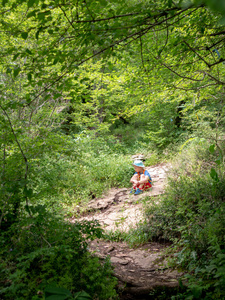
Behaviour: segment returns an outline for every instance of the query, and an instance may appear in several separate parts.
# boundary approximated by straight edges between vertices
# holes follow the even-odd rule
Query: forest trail
[[[170,244],[152,242],[136,248],[132,249],[124,242],[116,242],[101,240],[95,240],[89,244],[89,251],[103,260],[109,255],[114,269],[114,274],[118,279],[118,286],[121,293],[121,299],[153,299],[146,296],[154,289],[162,287],[171,289],[178,286],[178,281],[182,274],[175,270],[168,268],[165,251]],[[146,168],[149,172],[153,181],[153,188],[138,196],[130,195],[130,189],[122,188],[112,188],[107,194],[100,198],[89,202],[88,208],[89,212],[79,220],[98,220],[102,227],[107,232],[127,232],[131,228],[135,228],[140,221],[144,220],[143,211],[146,201],[151,204],[151,201],[160,201],[159,195],[163,194],[166,183],[167,175],[170,165],[166,164],[160,164],[158,165]]]
[[[89,213],[81,218],[83,220],[98,220],[99,222],[106,231],[114,231],[127,232],[131,228],[135,228],[137,223],[143,219],[143,206],[145,198],[150,197],[150,201],[153,200],[157,196],[163,193],[166,182],[166,173],[169,167],[168,164],[159,164],[159,165],[150,167],[146,167],[150,174],[152,178],[153,182],[153,188],[149,191],[147,191],[140,195],[130,195],[129,193],[131,189],[123,188],[113,188],[100,198],[90,201],[88,205],[88,209]]]

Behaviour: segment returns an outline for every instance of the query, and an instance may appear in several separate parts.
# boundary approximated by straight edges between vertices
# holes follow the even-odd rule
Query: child
[[[135,170],[135,172],[133,176],[130,181],[132,184],[133,182],[133,187],[130,193],[136,195],[143,193],[143,191],[148,189],[152,187],[152,180],[150,175],[148,171],[144,169],[145,167],[142,161],[140,160],[135,160],[133,164],[133,166]]]

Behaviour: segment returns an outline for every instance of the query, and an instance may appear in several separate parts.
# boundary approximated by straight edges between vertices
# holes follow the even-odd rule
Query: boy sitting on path
[[[133,176],[130,181],[133,185],[132,189],[130,192],[130,194],[134,193],[134,195],[137,195],[143,193],[143,191],[144,191],[152,187],[152,180],[150,175],[148,171],[144,169],[145,167],[142,161],[140,160],[135,160],[133,164],[133,166],[135,170],[135,172]]]

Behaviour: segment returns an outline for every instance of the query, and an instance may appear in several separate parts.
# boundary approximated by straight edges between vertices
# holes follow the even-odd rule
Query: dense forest
[[[171,242],[171,266],[185,271],[185,286],[181,285],[170,299],[225,299],[225,168],[224,163],[225,129],[225,1],[219,0],[2,0],[0,8],[0,144],[0,299],[8,300],[23,299],[31,300],[46,299],[119,299],[116,280],[109,259],[103,263],[88,253],[88,240],[107,237],[97,222],[68,222],[70,217],[77,217],[84,211],[88,201],[98,198],[111,187],[130,187],[130,178],[133,173],[131,156],[140,153],[146,156],[146,165],[155,165],[162,162],[170,162],[172,166],[167,187],[160,201],[145,208],[145,223],[132,233],[132,240],[142,244],[147,241],[164,240]],[[131,234],[116,237],[129,242]],[[135,239],[135,234],[144,238]]]

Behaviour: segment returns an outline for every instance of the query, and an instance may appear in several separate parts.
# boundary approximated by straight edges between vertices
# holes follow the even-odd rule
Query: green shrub
[[[53,283],[69,290],[73,293],[84,290],[94,298],[101,299],[116,298],[115,288],[116,282],[112,275],[112,269],[108,260],[101,264],[99,259],[90,255],[87,250],[88,245],[87,241],[91,239],[102,237],[102,231],[96,222],[92,222],[74,223],[76,224],[67,223],[60,217],[52,213],[44,206],[40,206],[29,207],[30,216],[24,212],[24,216],[19,223],[15,223],[8,235],[1,235],[1,245],[5,244],[1,251],[1,275],[0,279],[2,288],[0,294],[5,300],[18,299],[31,299],[39,294],[42,300],[43,292],[46,286]]]
[[[172,241],[176,252],[172,264],[185,270],[190,272],[188,290],[184,297],[180,295],[172,299],[223,299],[225,294],[224,283],[224,269],[225,263],[224,259],[225,247],[225,220],[224,216],[225,206],[225,181],[224,174],[225,168],[221,162],[218,166],[214,163],[218,158],[218,152],[214,151],[209,151],[209,144],[204,140],[196,141],[185,147],[177,158],[169,175],[167,187],[164,194],[158,199],[148,205],[145,212],[147,224],[143,227],[142,231],[147,231],[148,235],[151,239],[161,240],[162,239]],[[216,173],[212,173],[212,168]]]

